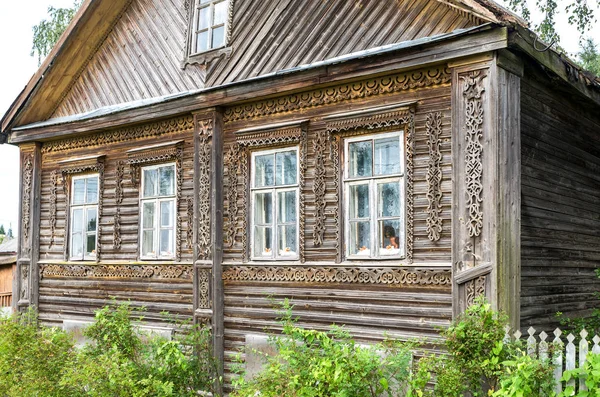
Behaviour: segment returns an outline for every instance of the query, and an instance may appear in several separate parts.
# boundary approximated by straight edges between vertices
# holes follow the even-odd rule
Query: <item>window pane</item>
[[[375,140],[375,175],[383,175],[396,174],[400,173],[401,168],[400,163],[400,144],[398,136],[391,138],[379,139]]]
[[[276,185],[285,185],[296,184],[297,176],[297,160],[296,151],[286,151],[288,152],[276,153]]]
[[[160,223],[161,227],[173,227],[174,209],[173,201],[160,202],[160,219],[161,217]]]
[[[154,231],[152,230],[145,230],[143,231],[142,242],[142,256],[154,256],[155,254],[153,246],[154,240]]]
[[[403,236],[401,235],[400,220],[385,220],[379,222],[379,239],[380,243],[379,250],[379,254],[383,256],[396,255],[401,255]]]
[[[79,233],[83,232],[84,228],[83,209],[75,209],[73,212],[73,217],[71,221],[72,233]]]
[[[156,196],[157,192],[157,188],[158,170],[156,169],[143,169],[144,179],[144,197],[151,197]]]
[[[97,221],[97,211],[94,207],[94,209],[87,209],[87,220],[86,231],[89,232],[96,231]]]
[[[272,195],[269,191],[269,193],[256,193],[254,202],[255,210],[254,223],[257,225],[268,225],[272,224],[272,216],[273,206],[272,199]]]
[[[210,7],[205,7],[201,9],[200,9],[198,13],[197,31],[198,30],[200,30],[209,28],[211,24],[210,17]]]
[[[73,233],[72,235],[71,246],[71,257],[75,258],[79,258],[82,259],[83,257],[83,248],[82,233]]]
[[[160,256],[173,256],[173,229],[164,229],[160,231]]]
[[[216,3],[214,9],[215,9],[214,16],[214,20],[213,25],[217,25],[226,23],[228,11],[227,1],[221,1],[223,2]]]
[[[208,49],[208,32],[207,30],[197,34],[196,48],[196,52],[200,52],[205,51]]]
[[[273,257],[272,247],[271,243],[272,235],[272,227],[266,227],[256,226],[254,234],[254,257]]]
[[[159,195],[163,196],[166,195],[174,195],[175,170],[174,166],[169,166],[167,167],[161,167],[159,170],[159,181],[160,179]]]
[[[364,184],[362,185],[354,185],[350,187],[350,219],[370,218],[369,205],[369,184]]]
[[[278,192],[278,223],[288,223],[296,221],[296,191],[288,191],[284,192]]]
[[[212,30],[212,37],[211,48],[218,48],[223,46],[224,45],[225,33],[225,27],[221,26]]]
[[[95,257],[96,253],[96,234],[94,233],[92,234],[88,234],[87,237],[86,252],[86,256],[88,256]]]
[[[85,179],[76,179],[73,183],[73,200],[72,204],[84,204],[85,198]]]
[[[378,184],[379,217],[395,217],[400,216],[401,207],[400,192],[400,187],[399,182],[392,182],[389,183]]]
[[[278,226],[278,255],[281,257],[297,257],[296,240],[296,225],[288,225],[286,226]]]
[[[91,178],[87,178],[86,191],[87,195],[86,196],[86,203],[91,204],[95,204],[98,200],[98,179],[97,177],[93,177]]]
[[[349,177],[367,177],[372,175],[372,141],[366,141],[362,142],[349,143]]]
[[[268,155],[255,156],[255,187],[273,186],[274,182],[274,165],[275,157],[272,153]]]
[[[143,228],[145,229],[154,227],[154,202],[145,202],[147,203],[143,203],[143,221],[142,219]]]
[[[212,0],[200,0],[200,4],[208,3]]]
[[[350,227],[350,254],[353,255],[370,256],[370,222],[351,222]]]

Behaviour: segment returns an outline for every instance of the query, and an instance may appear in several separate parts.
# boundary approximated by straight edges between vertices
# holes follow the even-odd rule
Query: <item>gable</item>
[[[327,0],[272,0],[268,1],[238,0],[234,2],[231,38],[231,53],[209,63],[207,71],[203,65],[191,64],[182,69],[186,41],[188,0],[133,0],[120,17],[107,37],[79,74],[52,113],[52,118],[77,114],[112,105],[184,92],[241,80],[384,45],[427,37],[481,24],[481,20],[435,0]]]

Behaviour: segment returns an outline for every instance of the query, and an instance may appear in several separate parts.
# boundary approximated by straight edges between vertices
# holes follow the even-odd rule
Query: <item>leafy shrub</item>
[[[29,311],[21,315],[0,318],[0,395],[7,397],[37,396],[68,397],[75,395],[70,387],[58,385],[66,370],[65,364],[71,361],[75,355],[74,343],[71,337],[62,330],[51,328],[38,328],[36,315],[34,311]]]
[[[548,360],[540,360],[532,357],[522,352],[510,360],[503,362],[504,371],[499,378],[499,389],[492,395],[495,397],[548,397],[556,395],[553,390],[554,384],[553,367]]]
[[[390,342],[369,346],[362,346],[356,343],[343,328],[334,326],[327,332],[304,329],[298,326],[292,316],[292,308],[287,300],[282,304],[281,321],[284,337],[274,337],[269,339],[278,352],[278,356],[265,356],[266,364],[264,370],[250,380],[245,380],[242,374],[235,382],[236,389],[232,395],[236,397],[263,396],[263,397],[298,396],[315,397],[319,396],[354,397],[380,396],[393,395],[394,391],[403,390],[409,377],[409,371],[412,355],[407,347],[399,343]]]
[[[575,383],[579,383],[579,380],[584,380],[588,390],[586,391],[579,391],[575,394],[574,386],[567,386],[562,393],[560,393],[558,397],[566,397],[570,396],[581,397],[600,397],[600,354],[589,353],[586,358],[585,365],[581,368],[577,368],[573,370],[565,371],[561,380],[567,382],[574,379]]]

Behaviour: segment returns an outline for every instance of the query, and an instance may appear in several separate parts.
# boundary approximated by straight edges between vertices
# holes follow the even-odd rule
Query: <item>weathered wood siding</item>
[[[113,296],[120,300],[130,300],[135,306],[146,306],[149,311],[147,318],[151,321],[158,321],[160,311],[166,311],[181,315],[192,316],[192,249],[188,241],[189,222],[188,201],[193,195],[193,120],[191,116],[183,116],[177,119],[118,130],[100,132],[88,137],[69,139],[45,144],[42,148],[42,188],[40,238],[40,318],[47,323],[59,323],[64,319],[78,319],[91,316],[94,310],[102,306]],[[127,150],[162,143],[182,140],[183,145],[181,193],[177,203],[179,219],[178,231],[181,250],[181,260],[169,262],[140,262],[138,250],[139,232],[139,188],[131,182],[131,167],[127,163]],[[69,199],[63,187],[61,171],[65,165],[58,162],[63,160],[104,154],[104,188],[101,192],[103,200],[99,225],[100,262],[66,262],[64,247],[68,206]],[[118,204],[116,184],[119,179],[123,198]]]
[[[522,275],[521,300],[521,327],[527,327],[531,325],[548,329],[557,326],[556,312],[560,311],[570,316],[586,316],[590,308],[598,306],[599,302],[595,294],[600,290],[600,282],[594,272],[600,261],[600,117],[585,106],[577,104],[575,96],[548,80],[541,80],[542,73],[528,67],[522,82],[521,106],[522,174]]]
[[[225,352],[227,365],[244,344],[247,334],[263,334],[269,330],[277,333],[279,329],[273,304],[288,297],[295,306],[294,314],[300,316],[300,325],[324,330],[333,323],[344,326],[361,341],[379,341],[386,335],[402,338],[421,337],[437,337],[439,327],[447,326],[452,318],[451,263],[451,122],[449,73],[442,68],[438,70],[442,83],[434,83],[421,89],[405,89],[393,94],[366,95],[356,100],[332,100],[337,87],[331,87],[324,96],[305,107],[285,98],[273,99],[271,103],[292,103],[291,109],[281,105],[275,109],[262,102],[240,106],[225,112],[225,198],[231,174],[227,154],[236,140],[236,131],[244,128],[296,121],[307,122],[307,155],[304,190],[305,216],[304,231],[306,263],[290,262],[277,264],[258,261],[243,263],[243,230],[237,233],[233,246],[224,248],[225,310]],[[338,206],[334,176],[335,168],[327,148],[319,147],[318,137],[325,132],[327,115],[378,106],[386,106],[415,101],[414,130],[414,244],[412,265],[405,260],[361,262],[351,261],[336,262],[339,250],[344,250],[334,213],[343,218],[342,208]],[[428,118],[435,113],[441,122],[440,141],[442,180],[441,216],[443,227],[439,240],[432,242],[428,237],[427,225],[429,185],[427,175],[431,158],[428,143]],[[314,246],[313,231],[316,222],[315,195],[316,149],[325,149],[325,215],[323,242],[321,246]],[[249,202],[242,192],[244,171],[239,171],[237,177],[238,194],[237,198],[238,216],[244,217]],[[377,278],[381,271],[412,273],[404,280]],[[422,277],[427,280],[429,272],[439,272],[441,282],[437,284],[418,281]],[[231,215],[230,204],[225,200],[225,236]],[[267,108],[274,111],[263,117],[255,116],[263,111],[269,113]],[[258,146],[254,151],[275,146]],[[297,97],[310,98],[309,92]],[[246,118],[242,109],[253,115]],[[241,157],[239,161],[249,161],[249,157]],[[368,86],[356,82],[355,87]],[[299,146],[295,143],[283,146]]]
[[[448,32],[461,28],[477,25],[479,21],[470,21],[439,1],[425,0],[384,0],[374,1],[352,0],[335,0],[331,1],[309,0],[299,1],[289,0],[257,1],[253,0],[235,0],[233,23],[231,57],[218,60],[209,66],[207,74],[207,87],[249,78],[370,48]]]
[[[77,114],[112,105],[183,92],[245,79],[382,45],[425,37],[477,25],[480,21],[461,15],[451,8],[435,0],[384,0],[380,1],[344,0],[327,1],[315,0],[279,0],[273,1],[235,0],[231,44],[231,55],[211,62],[208,67],[192,64],[182,69],[187,21],[184,0],[133,0],[120,17],[97,51],[81,69],[78,76],[55,109],[52,118]]]

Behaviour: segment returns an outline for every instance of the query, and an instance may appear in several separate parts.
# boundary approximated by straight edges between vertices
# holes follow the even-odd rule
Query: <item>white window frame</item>
[[[227,40],[229,25],[229,18],[226,18],[224,23],[214,25],[215,7],[215,3],[225,2],[227,10],[229,10],[231,0],[211,0],[208,2],[201,4],[201,0],[194,0],[194,6],[192,28],[192,34],[190,55],[197,55],[217,49],[227,47]],[[199,20],[200,10],[205,8],[210,8],[210,20],[208,28],[200,29],[198,25]],[[220,27],[224,28],[223,44],[218,47],[212,47],[213,30]],[[198,34],[204,31],[208,31],[207,38],[208,42],[206,50],[197,51],[198,45],[197,47]]]
[[[87,255],[87,236],[91,234],[95,234],[96,239],[95,241],[96,253],[98,248],[98,226],[100,221],[99,216],[99,211],[98,206],[99,202],[100,186],[99,174],[84,174],[71,177],[70,211],[69,244],[69,260],[74,261],[92,261],[96,260],[96,255],[91,256]],[[96,199],[95,203],[86,203],[87,199],[87,189],[85,189],[84,196],[84,204],[74,204],[75,182],[82,179],[90,179],[96,177],[97,185]],[[83,250],[81,256],[74,256],[73,253],[74,250],[73,235],[74,211],[79,209],[83,210],[83,226],[84,230],[82,236],[82,246]],[[95,231],[91,232],[87,231],[87,215],[88,209],[96,209],[96,226]]]
[[[300,193],[299,182],[300,175],[299,156],[299,148],[294,146],[267,150],[256,151],[252,152],[251,159],[251,167],[250,200],[251,206],[250,235],[251,259],[257,261],[295,261],[299,259],[299,237],[300,233],[299,226]],[[294,151],[296,158],[296,184],[275,186],[255,187],[255,159],[258,156],[280,153]],[[295,223],[296,231],[296,256],[281,256],[278,251],[278,240],[279,226],[288,225],[287,223],[279,224],[277,220],[277,216],[279,208],[277,197],[277,192],[296,191],[296,219]],[[255,254],[255,235],[255,193],[271,193],[273,202],[272,209],[272,229],[273,229],[271,241],[272,253],[272,257],[259,256]]]
[[[165,163],[157,164],[141,167],[140,172],[140,180],[139,215],[139,251],[141,260],[171,260],[175,259],[176,253],[176,237],[178,232],[177,227],[177,212],[178,208],[177,197],[177,167],[175,162],[170,163]],[[173,177],[173,194],[169,195],[144,198],[145,178],[143,173],[147,170],[162,168],[172,166],[174,170]],[[160,231],[167,228],[161,227],[160,222],[160,206],[162,202],[170,202],[173,201],[173,226],[172,224],[173,251],[171,255],[160,255]],[[143,255],[143,242],[144,230],[143,205],[147,202],[154,202],[155,206],[154,214],[153,241],[154,255]],[[160,181],[158,181],[160,187]]]
[[[406,255],[406,183],[405,134],[403,130],[357,136],[344,139],[344,155],[345,163],[343,187],[344,191],[344,234],[346,258],[352,260],[374,260],[403,259]],[[401,167],[399,173],[387,175],[374,175],[374,166],[372,166],[372,175],[368,177],[350,177],[350,162],[349,147],[351,143],[390,138],[398,137],[400,150],[399,157]],[[387,218],[378,216],[379,201],[377,188],[378,184],[386,183],[399,182],[401,199],[400,219],[399,248],[401,252],[397,255],[380,255],[378,225],[379,221]],[[350,244],[351,223],[350,216],[350,186],[369,184],[369,204],[370,240],[369,255],[352,255]],[[394,220],[399,217],[390,217]]]

